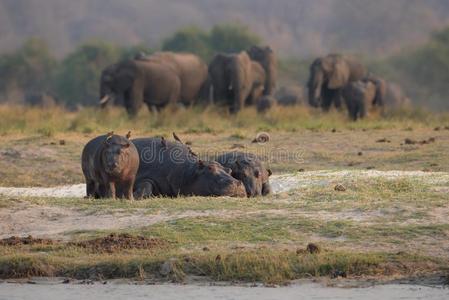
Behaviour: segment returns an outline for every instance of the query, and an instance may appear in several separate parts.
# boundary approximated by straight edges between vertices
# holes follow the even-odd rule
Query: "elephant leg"
[[[132,88],[129,92],[125,93],[125,106],[128,112],[131,116],[136,116],[144,100],[143,89],[139,84],[135,83]]]
[[[321,106],[324,112],[325,111],[329,111],[331,106],[334,99],[334,91],[330,89],[326,88],[323,88],[321,96],[322,100],[321,101]]]
[[[335,91],[333,97],[333,101],[334,105],[337,110],[341,110],[343,108],[342,105],[342,93],[340,89],[336,90]]]
[[[359,106],[359,115],[361,119],[365,118],[367,114],[367,108],[365,104],[365,101],[361,100],[363,101],[360,101]]]

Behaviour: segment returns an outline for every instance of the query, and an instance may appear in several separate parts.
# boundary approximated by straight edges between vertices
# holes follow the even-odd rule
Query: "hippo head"
[[[193,195],[204,196],[221,196],[242,197],[246,196],[244,185],[238,180],[231,176],[231,170],[223,167],[223,166],[216,162],[204,162],[200,160],[196,164],[195,171],[192,182],[189,183],[188,192]]]
[[[260,162],[258,160],[254,160],[248,157],[237,159],[233,165],[232,170],[232,176],[237,179],[243,182],[246,192],[247,197],[264,196],[270,194],[269,176],[271,176],[271,170],[267,169],[264,169]]]
[[[110,175],[115,176],[119,176],[127,167],[129,163],[130,157],[129,149],[131,145],[130,139],[130,133],[125,137],[117,135],[110,133],[107,137],[103,144],[101,156],[101,160],[104,167],[105,172]]]

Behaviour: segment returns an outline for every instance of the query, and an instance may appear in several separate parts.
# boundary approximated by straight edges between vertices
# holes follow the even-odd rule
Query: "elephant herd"
[[[170,105],[214,104],[228,107],[231,113],[237,113],[241,108],[251,105],[256,106],[259,112],[265,112],[275,105],[289,106],[304,103],[303,90],[300,85],[284,86],[276,90],[278,77],[278,67],[275,52],[269,47],[254,46],[244,52],[227,54],[223,53],[216,54],[208,65],[196,55],[188,53],[158,52],[149,56],[141,53],[130,59],[118,62],[104,69],[101,76],[100,87],[100,105],[104,107],[111,103],[125,107],[130,115],[136,115],[144,103],[152,110],[158,110]],[[339,109],[346,107],[351,119],[363,118],[371,108],[378,107],[382,110],[386,107],[397,107],[408,104],[409,100],[398,86],[387,82],[383,79],[368,72],[362,64],[351,58],[336,54],[331,54],[314,60],[310,67],[309,79],[307,84],[309,105],[327,111],[333,106]]]
[[[382,110],[386,108],[397,108],[409,105],[410,101],[404,94],[400,87],[368,72],[366,68],[359,62],[351,58],[336,54],[331,54],[327,56],[318,58],[310,65],[310,76],[307,84],[308,92],[309,104],[314,107],[321,107],[324,111],[328,111],[333,104],[339,110],[345,104],[351,119],[355,120],[365,117],[367,113],[371,108],[378,107]]]

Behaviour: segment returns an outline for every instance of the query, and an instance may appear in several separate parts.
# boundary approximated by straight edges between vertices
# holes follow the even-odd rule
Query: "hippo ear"
[[[131,137],[131,131],[129,131],[126,136],[127,139],[129,140]]]
[[[260,176],[260,174],[259,170],[255,170],[254,172],[254,176],[257,178],[261,177]]]
[[[206,166],[205,165],[203,161],[201,160],[199,160],[198,163],[199,168],[202,169]]]
[[[107,137],[104,142],[105,144],[109,144],[109,140],[113,137],[114,133],[115,132],[109,132],[107,135]]]
[[[242,167],[241,163],[237,160],[236,159],[235,164],[240,170]]]
[[[271,170],[272,169],[267,169],[268,175],[269,176],[271,176],[273,174]]]

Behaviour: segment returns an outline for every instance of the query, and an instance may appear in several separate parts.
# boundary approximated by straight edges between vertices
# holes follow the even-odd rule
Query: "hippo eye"
[[[257,169],[254,173],[254,175],[257,179],[258,178],[260,177],[260,173]]]

